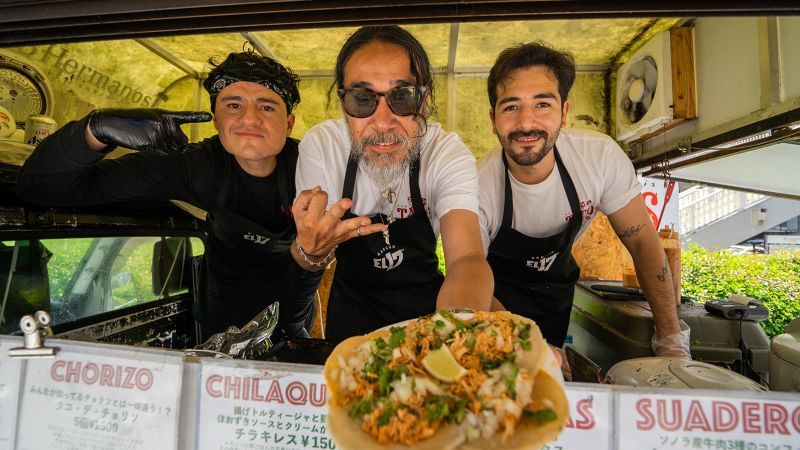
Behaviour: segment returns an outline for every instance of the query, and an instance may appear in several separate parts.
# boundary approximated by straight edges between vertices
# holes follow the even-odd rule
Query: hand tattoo
[[[624,230],[620,233],[617,235],[621,238],[626,238],[633,237],[639,234],[645,224],[638,224],[640,225],[632,226],[629,228]]]
[[[665,259],[662,269],[661,273],[657,275],[656,276],[659,281],[666,281],[666,274],[667,276],[669,265],[668,267],[668,263]]]

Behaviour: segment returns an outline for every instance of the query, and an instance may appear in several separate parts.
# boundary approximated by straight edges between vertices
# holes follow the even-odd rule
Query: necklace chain
[[[391,206],[385,223],[381,213],[378,214],[382,224],[383,222],[387,227],[382,233],[387,246],[390,245],[390,239],[388,227],[396,220],[395,215],[401,192],[403,185],[403,181],[408,178],[408,174],[406,174],[399,181],[396,192],[392,190],[391,186],[385,188],[381,195],[381,197]],[[374,195],[376,196],[374,182],[370,178],[370,187]],[[394,197],[394,202],[392,203],[392,197]]]
[[[397,186],[397,191],[393,190],[391,186],[386,187],[379,196],[390,206],[386,221],[390,224],[395,221],[396,208],[399,203],[402,187],[403,189],[403,181],[407,176],[406,174],[399,182]],[[370,179],[370,187],[373,193],[376,197],[378,196],[375,190],[374,182]],[[381,220],[383,224],[383,220],[381,216]]]

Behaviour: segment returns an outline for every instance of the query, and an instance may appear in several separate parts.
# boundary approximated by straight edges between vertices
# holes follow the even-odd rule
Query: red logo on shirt
[[[414,214],[414,210],[413,206],[409,206],[407,207],[398,205],[396,208],[396,213],[399,219],[401,219],[415,215]],[[425,197],[422,198],[423,205],[429,218],[431,216]],[[409,196],[406,200],[407,201],[406,205],[414,205],[413,204],[412,197]]]
[[[586,221],[590,220],[593,215],[597,209],[596,205],[594,204],[592,200],[588,200],[580,202],[580,208],[583,214],[583,220]],[[570,221],[572,217],[572,213],[571,211],[565,215],[564,220],[566,222]]]

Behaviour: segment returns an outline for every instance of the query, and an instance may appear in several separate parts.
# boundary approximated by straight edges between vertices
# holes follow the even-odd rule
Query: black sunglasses
[[[337,89],[337,93],[341,101],[344,111],[350,116],[357,118],[365,118],[371,116],[376,110],[380,96],[385,97],[389,107],[394,114],[401,116],[417,115],[421,107],[426,87],[409,85],[396,87],[385,93],[380,93],[364,88]]]

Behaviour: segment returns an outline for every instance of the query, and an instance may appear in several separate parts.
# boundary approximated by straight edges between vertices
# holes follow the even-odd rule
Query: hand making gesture
[[[303,267],[309,270],[321,270],[332,260],[334,252],[339,243],[354,238],[384,231],[387,226],[381,223],[372,224],[370,217],[360,216],[342,220],[345,213],[352,205],[352,200],[346,198],[339,200],[327,211],[328,194],[318,186],[310,190],[304,190],[299,194],[292,207],[292,213],[296,224],[297,232],[296,241],[292,249],[292,253],[296,261]]]

